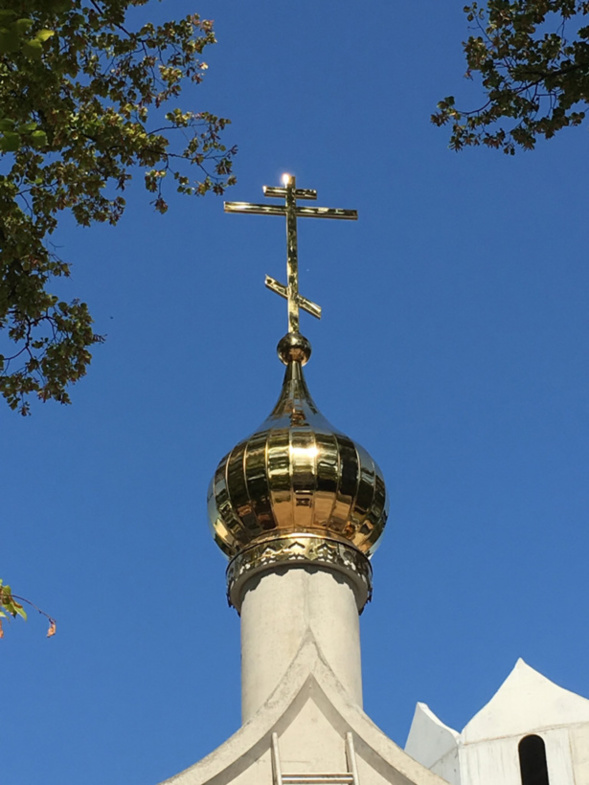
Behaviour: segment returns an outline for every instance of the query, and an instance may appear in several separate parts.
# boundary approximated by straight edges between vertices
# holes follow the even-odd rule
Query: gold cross
[[[286,216],[287,260],[287,285],[282,284],[266,274],[265,283],[267,287],[286,299],[288,303],[288,324],[290,333],[299,333],[299,307],[317,318],[321,318],[321,307],[300,295],[298,287],[297,224],[297,217],[309,217],[356,220],[358,216],[357,211],[335,208],[311,207],[298,207],[296,199],[314,200],[318,197],[315,189],[296,189],[295,176],[283,175],[284,187],[263,187],[264,195],[268,197],[285,197],[285,206],[272,204],[255,204],[244,202],[224,202],[224,210],[228,212]]]

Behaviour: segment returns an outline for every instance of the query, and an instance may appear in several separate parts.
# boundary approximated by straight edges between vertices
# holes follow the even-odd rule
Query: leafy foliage
[[[26,620],[27,615],[23,607],[12,594],[11,589],[9,585],[4,585],[0,578],[0,637],[3,637],[3,632],[1,619],[9,616],[15,618],[16,616],[20,616]]]
[[[33,607],[37,612],[46,617],[49,623],[47,637],[52,637],[56,632],[56,621],[45,612],[26,599],[13,595],[9,585],[4,585],[0,578],[0,638],[4,637],[4,633],[2,625],[2,618],[10,617],[15,618],[19,616],[26,620],[27,615],[22,604],[24,602]]]
[[[4,632],[1,619],[9,617],[15,618],[19,616],[26,619],[27,615],[22,605],[12,593],[10,585],[3,585],[2,579],[0,579],[0,638],[4,637]]]
[[[206,112],[185,111],[174,104],[185,84],[201,82],[207,65],[200,59],[204,48],[216,42],[211,23],[193,14],[181,20],[132,27],[133,7],[146,5],[150,0],[4,0],[0,14],[0,328],[5,330],[0,356],[0,391],[12,409],[28,414],[30,394],[68,404],[67,386],[83,376],[91,359],[91,345],[104,340],[92,330],[92,319],[86,304],[77,300],[67,303],[48,290],[51,281],[70,274],[70,265],[56,256],[49,241],[62,211],[69,211],[80,226],[99,222],[117,223],[125,209],[124,191],[134,166],[144,169],[144,183],[156,210],[163,214],[168,208],[161,189],[165,178],[172,179],[178,193],[201,196],[210,191],[221,193],[234,182],[231,169],[235,148],[227,150],[221,142],[221,133],[229,121]],[[195,180],[188,175],[190,165],[199,173]]]
[[[576,0],[488,0],[485,6],[475,2],[464,8],[468,21],[475,26],[476,33],[463,44],[468,68],[466,75],[469,79],[476,73],[480,74],[487,100],[482,107],[472,111],[460,111],[456,109],[454,96],[449,96],[438,103],[438,112],[432,115],[432,121],[438,125],[451,124],[450,148],[459,150],[468,145],[485,145],[513,155],[518,147],[526,150],[533,149],[539,137],[551,138],[563,127],[580,125],[585,116],[585,107],[589,99],[589,26],[584,18],[589,14],[589,3]]]

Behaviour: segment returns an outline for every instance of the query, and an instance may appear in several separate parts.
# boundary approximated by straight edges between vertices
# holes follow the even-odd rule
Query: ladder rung
[[[354,779],[353,775],[346,772],[345,774],[282,774],[282,783],[292,783],[292,785],[303,783],[321,783],[338,782],[353,783]]]
[[[358,773],[356,763],[353,740],[352,732],[346,732],[346,756],[348,771],[333,773],[314,773],[286,774],[282,772],[279,753],[278,734],[274,731],[271,736],[271,744],[273,779],[273,785],[359,785]]]

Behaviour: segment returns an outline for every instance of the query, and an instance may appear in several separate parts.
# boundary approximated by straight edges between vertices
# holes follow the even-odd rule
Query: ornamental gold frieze
[[[372,569],[368,558],[357,549],[346,543],[312,534],[299,533],[253,544],[235,556],[227,567],[227,591],[229,604],[240,610],[245,583],[269,569],[285,566],[296,566],[327,567],[346,576],[353,584],[359,612],[372,597]]]

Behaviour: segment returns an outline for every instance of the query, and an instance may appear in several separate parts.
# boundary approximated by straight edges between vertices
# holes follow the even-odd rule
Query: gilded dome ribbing
[[[321,414],[311,397],[304,379],[301,360],[288,360],[282,390],[276,406],[260,428],[230,451],[219,464],[209,490],[209,514],[217,543],[230,558],[255,541],[259,542],[295,533],[311,533],[350,544],[367,555],[373,551],[386,523],[386,494],[383,476],[376,463],[362,447],[331,426]]]

